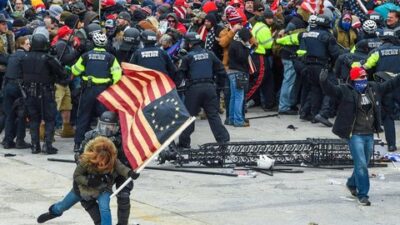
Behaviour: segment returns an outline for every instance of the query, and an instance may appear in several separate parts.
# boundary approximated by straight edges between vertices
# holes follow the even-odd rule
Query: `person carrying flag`
[[[97,137],[102,136],[109,138],[114,144],[117,150],[117,158],[126,166],[130,168],[131,167],[124,153],[122,146],[122,140],[120,128],[118,121],[118,117],[116,113],[109,111],[105,111],[100,117],[96,128],[92,130],[85,133],[85,138],[83,141],[79,152],[77,152],[74,159],[78,162],[81,155],[84,151],[86,144]],[[117,195],[118,212],[117,210],[118,225],[127,225],[129,220],[130,210],[130,193],[133,188],[133,182],[131,182],[123,188]],[[99,209],[98,204],[96,200],[88,200],[90,201],[81,200],[81,204],[89,214],[95,225],[100,224],[101,218]],[[123,184],[127,179],[123,176],[118,175],[115,179],[116,188]]]
[[[109,53],[104,49],[107,44],[107,38],[105,34],[98,32],[93,34],[93,40],[95,47],[94,49],[88,52],[84,53],[72,67],[72,72],[76,77],[82,74],[83,88],[80,105],[85,107],[78,107],[78,111],[77,124],[74,141],[75,141],[74,150],[75,152],[79,151],[81,142],[83,141],[85,132],[89,130],[91,118],[94,112],[96,115],[100,115],[107,109],[96,100],[97,96],[112,84],[114,84],[119,81],[122,75],[122,70],[115,56]]]
[[[37,219],[37,223],[42,223],[60,216],[78,202],[83,200],[88,201],[92,200],[98,202],[100,219],[100,223],[95,224],[107,225],[111,225],[112,221],[110,209],[110,197],[113,185],[117,176],[121,175],[125,177],[130,177],[134,180],[138,178],[140,174],[123,165],[117,158],[117,151],[115,146],[109,138],[105,137],[97,137],[85,144],[85,149],[73,174],[73,188],[64,198],[64,199],[50,206],[48,212],[41,214]]]

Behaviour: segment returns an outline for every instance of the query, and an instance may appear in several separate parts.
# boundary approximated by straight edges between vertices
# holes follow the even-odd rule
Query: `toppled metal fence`
[[[305,164],[315,166],[348,165],[352,164],[352,158],[346,141],[339,139],[314,139],[310,138],[305,140],[275,141],[232,142],[225,144],[209,143],[200,145],[198,149],[181,149],[173,147],[161,153],[159,159],[160,163],[167,161],[172,161],[177,164],[181,165],[195,162],[210,167],[223,167],[232,165],[237,166],[255,166],[260,155],[266,155],[275,160],[275,165],[295,165]]]

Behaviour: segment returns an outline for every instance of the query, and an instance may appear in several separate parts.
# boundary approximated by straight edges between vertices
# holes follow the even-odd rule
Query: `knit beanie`
[[[225,12],[226,18],[230,25],[233,26],[236,24],[240,23],[244,20],[242,18],[236,9],[232,6],[228,6],[225,8]]]
[[[51,17],[58,18],[61,14],[63,11],[62,7],[58,5],[51,5],[48,11],[48,12]]]

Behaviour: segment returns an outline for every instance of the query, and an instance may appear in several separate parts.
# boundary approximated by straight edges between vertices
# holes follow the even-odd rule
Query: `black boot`
[[[12,141],[10,142],[6,142],[3,144],[3,148],[6,149],[12,149],[16,147],[16,143]]]
[[[23,140],[17,140],[16,143],[16,149],[24,149],[31,148],[32,145],[28,143],[27,143]]]
[[[59,215],[56,215],[51,212],[51,209],[52,205],[49,209],[49,211],[40,215],[37,220],[38,223],[43,223],[49,220],[53,219],[57,217],[59,217]]]
[[[41,152],[41,150],[40,143],[35,143],[37,144],[32,144],[31,147],[31,153],[33,154],[37,154]]]
[[[84,208],[89,214],[95,225],[100,225],[101,223],[101,218],[98,204],[97,203],[95,200],[91,200],[87,201],[81,201],[81,204]]]
[[[73,150],[75,153],[80,152],[80,143],[75,143],[74,145],[74,149]]]
[[[42,152],[42,153],[50,155],[51,154],[57,154],[58,150],[59,149],[54,148],[51,143],[45,143],[44,145],[43,143]]]

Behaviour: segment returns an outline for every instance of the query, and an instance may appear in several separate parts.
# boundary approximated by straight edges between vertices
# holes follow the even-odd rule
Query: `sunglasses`
[[[175,23],[175,20],[168,20],[169,23]]]

